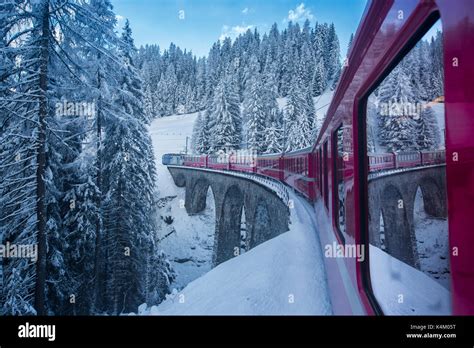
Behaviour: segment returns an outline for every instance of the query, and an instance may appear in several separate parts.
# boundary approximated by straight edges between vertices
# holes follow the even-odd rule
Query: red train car
[[[383,170],[394,169],[395,167],[395,154],[393,153],[383,153],[379,154],[369,154],[368,159],[370,172],[382,171]]]
[[[408,168],[415,167],[421,165],[421,153],[419,152],[407,152],[405,153],[399,153],[395,155],[395,168]]]
[[[283,154],[283,181],[301,193],[307,198],[312,201],[315,199],[316,191],[316,177],[315,158],[310,149],[305,149],[296,151]]]
[[[282,154],[270,154],[268,155],[262,155],[257,157],[257,172],[258,174],[271,177],[277,180],[284,181],[284,167]]]
[[[220,154],[218,155],[208,155],[207,158],[207,168],[218,170],[230,170],[230,167],[229,156],[225,154]]]
[[[207,160],[207,156],[203,155],[183,155],[183,165],[185,166],[201,168],[207,168],[208,166]]]
[[[236,153],[230,155],[229,158],[230,170],[239,171],[239,172],[256,173],[257,171],[257,161],[255,155],[247,154],[242,154]]]
[[[421,157],[422,165],[432,165],[445,163],[446,160],[445,155],[445,151],[424,151],[422,152],[421,153]]]
[[[474,20],[474,7],[471,0],[406,0],[380,1],[369,1],[353,42],[348,59],[313,151],[317,159],[317,175],[320,179],[315,207],[322,247],[332,246],[346,250],[356,247],[364,247],[363,257],[324,257],[333,308],[335,314],[474,314],[474,233],[474,221],[472,217],[472,199],[474,192],[474,111],[472,105],[474,90],[470,85],[474,78],[474,69],[459,62],[474,62],[474,38],[471,24]],[[417,46],[430,47],[440,36],[443,46],[431,52],[430,60],[442,62],[441,72],[443,79],[440,95],[411,102],[430,107],[437,112],[437,123],[442,122],[445,128],[438,133],[443,136],[446,155],[436,150],[398,155],[372,155],[368,152],[370,135],[366,128],[373,112],[369,112],[370,97],[379,98],[380,86],[391,76],[401,71],[411,52]],[[421,228],[419,224],[409,222],[410,216],[419,217],[414,209],[420,205],[426,212],[438,202],[443,208],[437,222],[441,227],[434,230],[442,246],[431,253],[442,250],[445,260],[443,269],[436,277],[423,269],[424,258],[418,263],[405,260],[406,249],[413,249],[410,253],[432,257],[417,240],[424,238],[422,233],[412,236]],[[410,172],[398,172],[392,177],[370,178],[368,173],[378,170],[383,170],[393,164],[398,168],[439,164],[437,168],[410,177],[402,176]],[[342,152],[349,152],[348,161],[339,160]],[[405,134],[400,132],[400,143],[406,145]],[[403,235],[411,235],[417,243],[411,242]],[[421,186],[416,191],[415,180],[419,180]],[[417,201],[419,195],[423,194],[423,200]],[[341,131],[350,128],[349,134]]]

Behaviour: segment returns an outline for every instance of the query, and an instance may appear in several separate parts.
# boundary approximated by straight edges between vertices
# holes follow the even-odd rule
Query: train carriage
[[[311,151],[311,149],[302,149],[302,150],[290,152],[283,155],[283,181],[292,187],[293,187],[307,198],[311,200],[315,200],[316,190],[316,176],[315,157]]]
[[[284,170],[283,159],[282,154],[272,154],[274,155],[268,154],[270,155],[262,155],[257,157],[257,173],[262,175],[271,177],[277,180],[284,181]]]
[[[184,155],[183,158],[183,165],[186,166],[192,167],[205,168],[208,166],[207,161],[207,156],[201,155]]]
[[[380,153],[378,154],[372,153],[368,155],[369,168],[370,172],[374,172],[391,169],[394,169],[396,165],[395,162],[395,156],[397,156],[393,153]]]
[[[249,154],[245,153],[242,154],[238,152],[229,155],[229,160],[230,170],[233,170],[241,172],[256,173],[257,171],[257,164],[256,155]]]

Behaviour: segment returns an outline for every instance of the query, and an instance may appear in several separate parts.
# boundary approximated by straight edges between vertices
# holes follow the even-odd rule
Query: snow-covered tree
[[[207,154],[210,152],[211,138],[210,120],[208,111],[204,111],[199,113],[194,125],[192,139],[192,148],[195,153],[200,154]]]
[[[146,126],[148,122],[143,110],[143,95],[141,87],[141,80],[132,60],[134,47],[130,27],[126,21],[120,47],[120,57],[123,63],[120,72],[120,87],[117,91],[113,112],[110,116],[105,127],[104,152],[104,187],[105,191],[104,214],[104,230],[107,237],[107,282],[106,301],[108,310],[114,314],[131,311],[146,300],[147,275],[151,272],[163,272],[164,264],[152,265],[148,262],[156,252],[153,248],[155,227],[153,216],[153,199],[156,172],[151,141]],[[168,284],[155,284],[155,288],[162,287],[165,291]]]
[[[322,57],[320,57],[317,62],[315,67],[313,76],[312,81],[312,92],[315,97],[319,96],[325,91],[327,86],[327,82],[326,78],[327,74],[325,71],[324,61],[323,61]]]
[[[437,150],[440,145],[440,133],[438,124],[434,110],[428,106],[423,110],[419,116],[419,118],[415,119],[416,135],[416,140],[417,146],[419,150]]]
[[[38,245],[38,259],[36,263],[29,259],[6,260],[2,263],[0,305],[1,314],[90,314],[110,310],[104,306],[106,282],[105,270],[109,260],[105,252],[108,241],[103,233],[102,222],[105,213],[103,198],[111,199],[115,196],[105,189],[115,177],[109,174],[104,182],[104,170],[110,170],[115,163],[111,161],[104,162],[104,144],[107,144],[107,156],[114,157],[117,153],[111,144],[103,141],[105,135],[112,134],[120,128],[112,120],[135,118],[135,131],[131,140],[124,136],[117,145],[146,143],[146,118],[131,105],[142,105],[142,100],[136,103],[141,87],[130,62],[133,54],[125,48],[131,41],[131,32],[128,27],[121,46],[115,32],[116,17],[108,0],[75,1],[44,0],[32,1],[11,1],[6,8],[0,4],[0,10],[8,9],[8,16],[1,12],[0,59],[0,150],[2,154],[0,161],[0,241],[26,245]],[[147,222],[142,214],[148,214],[151,204],[144,191],[151,188],[145,184],[153,181],[153,156],[148,138],[148,148],[139,147],[142,162],[137,166],[148,175],[148,181],[139,183],[142,190],[138,196],[147,203],[132,207],[140,210],[142,225]],[[141,275],[148,278],[154,272],[164,272],[167,267],[164,263],[146,269]],[[87,115],[74,106],[86,101],[94,105]],[[145,250],[150,250],[151,240],[148,245],[136,243]],[[156,258],[158,250],[151,250],[154,254],[141,253]],[[167,290],[160,284],[154,284],[156,290]],[[118,214],[118,210],[107,209],[107,214]],[[151,283],[142,281],[143,288]],[[142,226],[135,221],[133,226]],[[57,107],[68,104],[67,108]]]
[[[387,151],[393,151],[397,152],[415,150],[416,146],[415,123],[414,125],[413,115],[408,114],[405,110],[404,106],[414,101],[412,86],[409,77],[405,74],[404,70],[401,66],[397,66],[384,81],[380,87],[379,92],[379,132],[378,137],[381,145],[385,147]]]
[[[248,148],[260,153],[265,152],[265,129],[268,116],[264,96],[265,93],[262,78],[260,74],[255,74],[249,81],[249,89],[245,97],[243,104],[242,116],[245,123],[245,137]]]
[[[212,134],[213,135],[211,149],[212,152],[216,152],[220,150],[235,149],[241,148],[240,147],[242,136],[242,126],[239,103],[239,98],[235,88],[235,84],[231,77],[227,73],[220,81],[216,88],[213,100],[214,107],[213,108],[211,117],[213,121]]]

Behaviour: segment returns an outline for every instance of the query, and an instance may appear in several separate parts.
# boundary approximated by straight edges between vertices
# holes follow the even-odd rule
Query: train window
[[[339,231],[341,239],[344,243],[345,223],[345,197],[344,174],[344,163],[345,155],[344,157],[343,138],[343,126],[341,125],[335,132],[333,137],[334,141],[333,143],[334,149],[334,182],[334,212],[335,210],[334,218]]]
[[[368,165],[367,169],[369,265],[372,292],[384,314],[409,315],[445,315],[451,312],[449,249],[446,180],[444,127],[445,123],[442,33],[439,19],[374,89],[367,99],[366,116],[366,130]]]
[[[328,188],[328,141],[326,141],[323,146],[323,167],[324,165],[323,172],[323,190],[324,202],[327,208],[328,207],[329,207],[328,203],[329,199]]]

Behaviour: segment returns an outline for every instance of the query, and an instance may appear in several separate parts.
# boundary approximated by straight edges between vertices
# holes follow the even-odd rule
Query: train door
[[[366,220],[369,257],[370,296],[374,299],[384,314],[403,315],[445,315],[451,313],[451,284],[446,181],[446,165],[444,161],[435,165],[423,163],[422,156],[444,156],[445,146],[444,131],[445,117],[444,98],[443,37],[440,20],[435,23],[431,20],[426,32],[398,62],[394,67],[388,68],[382,81],[377,82],[366,99],[366,152],[364,163],[369,163],[366,157],[394,153],[399,167],[371,172],[370,166],[366,168],[367,211],[362,218]]]

